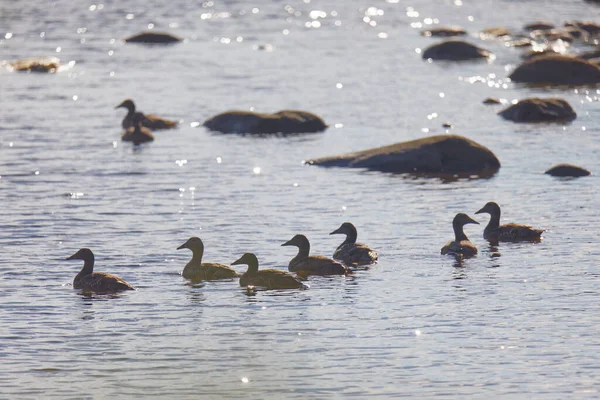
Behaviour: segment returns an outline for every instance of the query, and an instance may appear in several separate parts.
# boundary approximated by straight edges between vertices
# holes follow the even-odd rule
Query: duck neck
[[[490,219],[488,224],[485,229],[486,231],[498,229],[500,225],[500,210],[490,213]]]
[[[463,229],[464,225],[463,225],[459,223],[453,223],[453,227],[455,235],[455,240],[456,242],[460,242],[465,240],[467,241],[469,240],[465,233]]]
[[[357,234],[356,230],[351,230],[350,232],[346,232],[346,238],[342,244],[342,245],[355,244],[357,239]]]
[[[189,264],[194,265],[201,265],[202,261],[203,253],[204,249],[202,248],[194,248],[196,249],[191,249],[192,251],[192,258]]]
[[[307,243],[301,246],[297,247],[299,248],[298,254],[293,258],[296,259],[302,259],[307,258],[309,257],[310,249],[310,245],[311,244]]]
[[[89,275],[93,273],[94,262],[94,258],[93,254],[91,255],[90,255],[84,259],[84,264],[81,270],[77,275],[77,277],[79,277]]]
[[[248,265],[248,268],[246,274],[256,274],[258,271],[258,260],[256,259],[252,260],[250,260],[247,265]]]

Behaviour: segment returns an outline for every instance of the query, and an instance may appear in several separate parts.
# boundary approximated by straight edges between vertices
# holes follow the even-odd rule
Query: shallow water
[[[597,89],[543,90],[517,87],[504,79],[518,62],[520,52],[493,41],[480,42],[475,33],[484,28],[501,25],[513,30],[538,19],[557,23],[599,15],[600,8],[582,0],[552,3],[540,1],[412,2],[254,1],[210,1],[203,7],[179,1],[82,4],[78,2],[6,3],[0,6],[0,60],[48,55],[76,61],[75,67],[54,75],[16,74],[1,69],[0,164],[2,251],[0,258],[0,394],[6,398],[138,397],[305,398],[358,397],[594,398],[598,397],[600,308],[597,234],[600,109]],[[234,281],[189,285],[179,274],[192,254],[174,249],[195,234],[205,240],[205,261],[230,263],[249,250],[257,253],[262,267],[285,268],[296,250],[279,246],[297,233],[307,234],[315,254],[331,255],[342,237],[327,235],[345,221],[355,222],[361,240],[380,251],[380,264],[348,278],[310,278],[310,290],[260,292],[250,297]],[[303,166],[303,160],[444,133],[443,122],[453,123],[453,130],[492,149],[503,164],[494,178],[448,183],[368,172]],[[256,138],[213,134],[196,125],[217,112],[253,108],[262,112],[296,107],[320,114],[332,127],[323,134],[281,138]],[[522,222],[547,230],[541,243],[486,245],[480,226],[468,225],[466,231],[481,254],[461,264],[439,254],[440,247],[452,237],[451,220],[457,211],[472,214],[492,199],[502,205],[504,222]],[[441,25],[458,24],[497,56],[491,63],[427,64],[416,51],[434,43],[410,24],[438,18]],[[579,117],[569,125],[515,125],[494,115],[500,108],[480,104],[488,96],[511,100],[531,96],[561,96],[571,102]],[[155,142],[136,150],[120,141],[122,111],[112,109],[128,96],[144,111],[183,120],[180,130],[157,132]],[[84,296],[70,285],[81,264],[63,260],[83,246],[95,250],[97,270],[118,274],[140,290],[113,296]],[[146,29],[149,24],[188,39],[184,43],[164,48],[124,45],[120,39]],[[542,172],[561,162],[577,163],[597,174],[577,180],[553,179]],[[326,18],[310,18],[314,10],[326,12]]]

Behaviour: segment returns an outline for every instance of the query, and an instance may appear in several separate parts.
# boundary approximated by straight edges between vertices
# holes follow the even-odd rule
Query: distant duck
[[[129,111],[122,122],[122,127],[125,129],[135,126],[135,116],[140,116],[141,120],[142,126],[151,130],[158,130],[171,129],[177,127],[178,122],[176,121],[165,119],[159,117],[151,114],[144,114],[141,112],[136,112],[136,107],[132,99],[126,99],[114,109],[125,108]]]
[[[294,272],[301,276],[316,275],[344,275],[352,272],[339,262],[329,258],[321,256],[309,256],[310,248],[310,244],[308,240],[304,235],[299,234],[296,235],[290,240],[282,244],[282,246],[295,246],[299,248],[299,252],[290,262],[288,267],[289,271]]]
[[[469,224],[480,224],[464,213],[458,213],[453,220],[453,227],[455,235],[455,240],[448,243],[442,247],[441,252],[444,255],[449,254],[466,258],[474,256],[478,253],[476,246],[471,243],[463,230],[464,225]]]
[[[374,250],[363,244],[356,243],[357,237],[357,229],[351,222],[345,222],[336,230],[329,234],[345,234],[346,238],[342,244],[336,249],[333,255],[333,258],[341,261],[347,265],[365,265],[377,263],[378,259],[378,253]]]
[[[240,278],[240,286],[246,287],[249,286],[259,286],[268,289],[289,289],[302,288],[305,286],[294,276],[284,271],[271,269],[259,270],[258,267],[259,265],[257,257],[252,253],[245,253],[242,257],[232,263],[232,265],[237,265],[244,264],[248,265],[248,269]]]
[[[102,293],[109,293],[127,290],[135,290],[135,288],[117,276],[101,272],[93,272],[94,262],[94,255],[90,249],[86,248],[83,248],[65,260],[84,260],[84,266],[74,279],[73,286],[76,289],[80,289]]]
[[[475,214],[488,213],[491,217],[487,226],[485,227],[483,235],[484,239],[492,242],[507,241],[539,241],[544,230],[536,229],[526,225],[512,223],[503,225],[500,225],[500,219],[501,211],[499,205],[494,202],[489,202]]]
[[[136,115],[134,117],[134,126],[130,127],[126,131],[122,136],[122,141],[131,142],[135,145],[150,142],[154,140],[154,138],[150,130],[142,126],[141,120],[144,116]]]
[[[204,251],[204,245],[200,238],[196,237],[191,237],[187,242],[177,248],[178,250],[186,248],[191,250],[193,254],[192,259],[185,267],[182,273],[182,277],[195,281],[210,280],[227,279],[241,276],[236,271],[226,265],[215,263],[202,263],[202,259]]]

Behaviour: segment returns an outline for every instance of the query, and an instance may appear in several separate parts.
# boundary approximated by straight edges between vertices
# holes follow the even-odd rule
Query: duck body
[[[464,225],[473,223],[474,224],[480,224],[464,213],[458,213],[453,220],[453,227],[455,235],[455,240],[448,243],[441,248],[441,255],[453,255],[459,257],[468,258],[476,255],[478,251],[475,245],[473,245],[465,234],[463,229]]]
[[[152,130],[160,130],[171,129],[177,127],[178,121],[165,119],[151,114],[145,114],[136,110],[134,102],[130,99],[126,99],[115,108],[126,108],[128,111],[122,122],[122,127],[127,130],[128,129],[135,126],[136,119],[140,120],[143,127]]]
[[[81,289],[101,293],[112,293],[127,290],[135,290],[135,288],[119,277],[111,274],[100,272],[93,272],[94,262],[94,256],[91,250],[84,248],[66,259],[69,260],[77,259],[85,261],[82,270],[74,277],[73,286],[76,289]]]
[[[346,240],[334,251],[333,258],[342,262],[347,265],[366,265],[378,263],[378,253],[374,250],[364,244],[356,243],[357,237],[357,231],[354,225],[349,222],[345,222],[336,230],[329,234],[346,234]]]
[[[293,289],[304,288],[304,286],[300,280],[294,276],[284,271],[276,270],[272,269],[258,270],[258,261],[256,257],[253,253],[245,253],[242,257],[233,263],[231,265],[248,264],[248,269],[240,278],[239,282],[241,287],[254,286],[259,286],[268,289]]]
[[[490,214],[490,220],[484,231],[483,238],[491,242],[509,241],[513,242],[518,241],[536,241],[541,239],[541,236],[544,230],[536,229],[526,225],[513,223],[500,225],[500,219],[501,211],[499,205],[494,202],[488,202],[483,208],[476,212],[476,214],[485,213]]]
[[[185,243],[176,249],[180,249],[187,248],[191,250],[193,255],[191,261],[187,263],[182,272],[182,276],[186,279],[197,281],[227,279],[241,276],[236,271],[226,265],[215,263],[202,263],[204,248],[203,242],[197,237],[192,237]]]
[[[281,245],[284,246],[295,246],[299,248],[299,252],[289,263],[288,268],[290,272],[295,272],[299,275],[303,276],[314,275],[345,275],[351,273],[349,269],[340,263],[330,258],[322,256],[309,256],[310,244],[307,238],[303,235],[297,235],[289,241]]]

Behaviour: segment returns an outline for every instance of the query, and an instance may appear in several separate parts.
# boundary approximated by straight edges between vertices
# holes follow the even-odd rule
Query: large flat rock
[[[597,66],[584,60],[573,57],[563,56],[551,56],[535,57],[525,62],[515,69],[509,77],[514,82],[540,86],[569,86],[594,85],[600,83],[600,68]]]
[[[414,174],[424,176],[490,177],[500,168],[500,163],[496,156],[487,148],[465,137],[454,135],[441,135],[424,138],[337,156],[320,158],[308,161],[308,164],[329,167],[339,167],[360,168],[385,172]]]
[[[567,122],[575,119],[578,116],[568,102],[562,99],[556,98],[529,98],[518,101],[520,102],[512,105],[498,113],[502,118],[512,121],[522,123],[555,122]]]
[[[311,133],[324,131],[328,126],[321,118],[316,115],[309,112],[296,110],[283,110],[272,114],[241,111],[230,111],[216,115],[205,121],[202,125],[210,130],[224,133],[247,134],[288,134]]]

